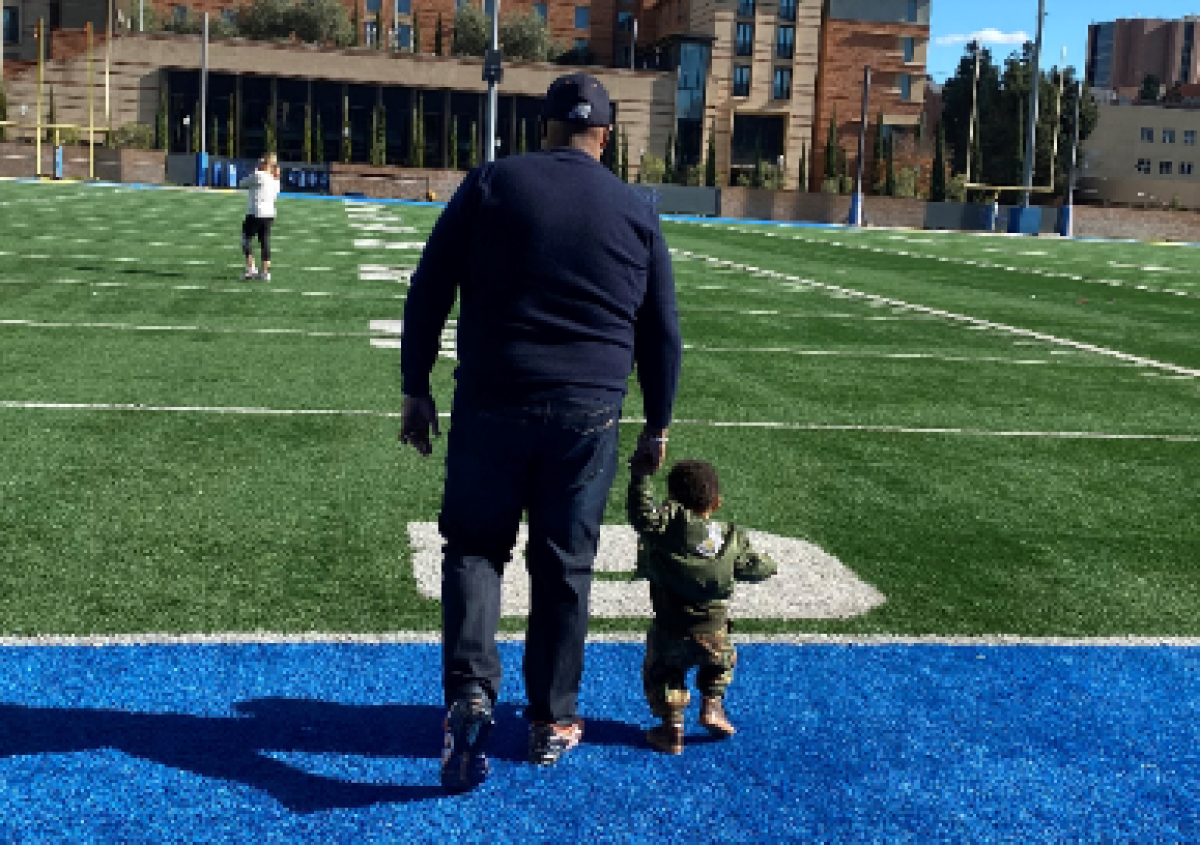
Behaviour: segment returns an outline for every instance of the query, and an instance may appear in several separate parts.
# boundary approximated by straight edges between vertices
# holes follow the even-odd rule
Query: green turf
[[[1200,442],[1051,437],[1049,432],[1196,436],[1200,381],[1096,352],[870,300],[882,297],[1187,368],[1199,368],[1200,287],[1187,248],[901,232],[771,228],[668,222],[686,351],[670,454],[710,458],[721,470],[726,516],[752,528],[816,542],[885,594],[887,602],[865,616],[841,621],[743,620],[739,630],[917,634],[1198,635],[1200,536],[1191,523],[1200,503]],[[398,350],[372,347],[370,321],[402,319],[404,284],[358,279],[360,263],[411,268],[419,252],[354,246],[354,240],[422,241],[438,215],[435,207],[389,206],[416,235],[355,230],[341,202],[281,198],[272,283],[241,283],[238,238],[244,194],[0,182],[0,321],[0,345],[0,401],[372,412],[292,415],[0,407],[0,584],[0,634],[156,632],[436,630],[439,605],[417,594],[405,525],[437,520],[445,440],[428,460],[397,446]],[[453,362],[442,358],[432,378],[440,409],[449,409]],[[606,523],[623,522],[623,469],[610,499]],[[793,276],[810,284],[705,262],[704,256]],[[594,620],[596,630],[641,629],[645,620]],[[640,393],[633,381],[625,416],[641,417]],[[637,425],[624,425],[621,450],[628,455]],[[971,429],[967,434],[900,429]]]

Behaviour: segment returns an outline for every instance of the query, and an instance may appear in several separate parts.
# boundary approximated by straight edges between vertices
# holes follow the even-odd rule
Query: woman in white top
[[[268,153],[259,160],[257,169],[239,182],[239,188],[249,188],[248,209],[242,228],[242,248],[246,263],[246,270],[242,278],[246,280],[253,279],[270,280],[270,230],[276,214],[275,203],[280,190],[279,169],[275,153]],[[257,274],[252,247],[255,236],[259,240],[262,256],[262,274]]]

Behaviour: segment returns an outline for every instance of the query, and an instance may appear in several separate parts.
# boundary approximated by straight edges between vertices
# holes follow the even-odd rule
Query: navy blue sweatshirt
[[[665,428],[670,424],[682,353],[670,257],[654,210],[606,168],[582,150],[557,148],[508,158],[476,168],[468,174],[434,226],[412,280],[404,311],[401,359],[402,389],[407,396],[430,396],[430,374],[439,349],[440,336],[458,291],[461,295],[457,333],[456,402],[482,407],[546,395],[623,399],[635,363],[643,396],[648,428]]]

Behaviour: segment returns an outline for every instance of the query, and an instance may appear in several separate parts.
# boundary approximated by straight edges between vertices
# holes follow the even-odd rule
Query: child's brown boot
[[[661,752],[671,754],[681,754],[683,750],[684,727],[682,721],[676,722],[665,720],[661,725],[646,731],[645,735],[648,742],[652,747]]]
[[[736,729],[728,720],[723,707],[722,699],[717,697],[703,697],[701,705],[700,724],[713,735],[719,737],[727,737],[736,734]]]

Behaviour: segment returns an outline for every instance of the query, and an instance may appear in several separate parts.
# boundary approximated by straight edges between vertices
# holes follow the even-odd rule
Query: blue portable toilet
[[[212,163],[212,168],[211,185],[218,188],[223,185],[223,163],[219,160],[214,160]]]
[[[228,187],[237,187],[238,182],[237,173],[238,175],[237,163],[234,161],[230,161],[228,165],[227,177],[228,179]]]
[[[56,145],[54,149],[54,179],[60,179],[64,178],[64,166],[63,145]]]

